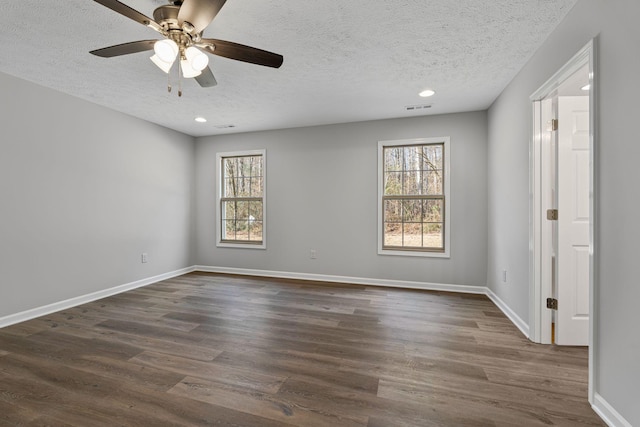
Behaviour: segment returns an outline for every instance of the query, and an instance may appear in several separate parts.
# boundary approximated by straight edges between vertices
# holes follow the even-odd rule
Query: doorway
[[[544,344],[569,345],[589,345],[589,399],[592,400],[593,380],[594,308],[595,201],[594,180],[595,172],[595,74],[594,70],[595,56],[594,41],[591,41],[530,97],[533,108],[533,134],[530,147],[530,207],[530,340]]]

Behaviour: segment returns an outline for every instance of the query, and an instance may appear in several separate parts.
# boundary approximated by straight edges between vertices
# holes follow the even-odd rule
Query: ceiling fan
[[[155,8],[152,19],[117,0],[93,0],[120,14],[152,29],[163,35],[165,39],[157,40],[144,40],[125,43],[91,51],[93,55],[107,58],[151,50],[156,51],[151,59],[160,69],[169,74],[175,62],[179,59],[178,73],[180,77],[193,78],[203,87],[211,87],[217,84],[208,63],[208,56],[202,51],[227,58],[279,69],[283,62],[283,56],[252,47],[227,41],[202,37],[202,33],[215,17],[227,0],[170,0],[169,4]],[[171,92],[171,84],[167,87]],[[181,89],[177,95],[182,95]]]

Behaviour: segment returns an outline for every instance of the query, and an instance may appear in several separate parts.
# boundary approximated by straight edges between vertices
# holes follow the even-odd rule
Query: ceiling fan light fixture
[[[172,64],[174,62],[179,50],[178,46],[173,40],[167,39],[157,41],[154,45],[154,49],[155,53],[160,60],[164,62]]]
[[[183,58],[180,62],[183,77],[187,78],[191,78],[199,76],[202,72],[201,70],[197,70],[192,67],[188,60],[184,59]]]
[[[195,47],[190,45],[185,51],[185,56],[190,65],[194,70],[198,71],[202,71],[207,67],[209,59],[208,56]]]
[[[151,57],[150,58],[151,61],[163,71],[168,74],[170,71],[173,65],[174,61],[170,62],[166,62],[161,60],[158,56],[157,54],[156,54]]]

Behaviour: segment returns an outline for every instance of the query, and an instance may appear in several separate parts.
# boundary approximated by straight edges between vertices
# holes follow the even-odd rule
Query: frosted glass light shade
[[[150,58],[152,62],[156,65],[163,71],[168,74],[172,67],[174,61],[170,62],[166,62],[161,60],[158,56],[157,54],[156,54],[151,57]]]
[[[199,76],[201,74],[201,70],[197,70],[192,67],[188,60],[184,59],[183,58],[180,62],[181,67],[182,71],[183,77],[187,78],[191,78]]]
[[[208,63],[208,56],[195,47],[191,46],[186,49],[185,52],[186,59],[188,60],[192,68],[198,71],[202,71],[207,67]]]
[[[178,45],[172,40],[167,39],[157,41],[154,45],[154,49],[155,53],[159,59],[165,62],[172,64],[176,57],[179,51]]]

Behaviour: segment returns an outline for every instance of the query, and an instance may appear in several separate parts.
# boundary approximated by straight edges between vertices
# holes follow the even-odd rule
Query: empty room
[[[638,184],[640,180],[638,133],[633,124],[640,116],[640,4],[635,0],[439,0],[391,2],[346,2],[206,0],[12,0],[0,5],[0,426],[318,426],[344,427],[501,426],[640,426],[640,290],[632,245],[640,239]]]

